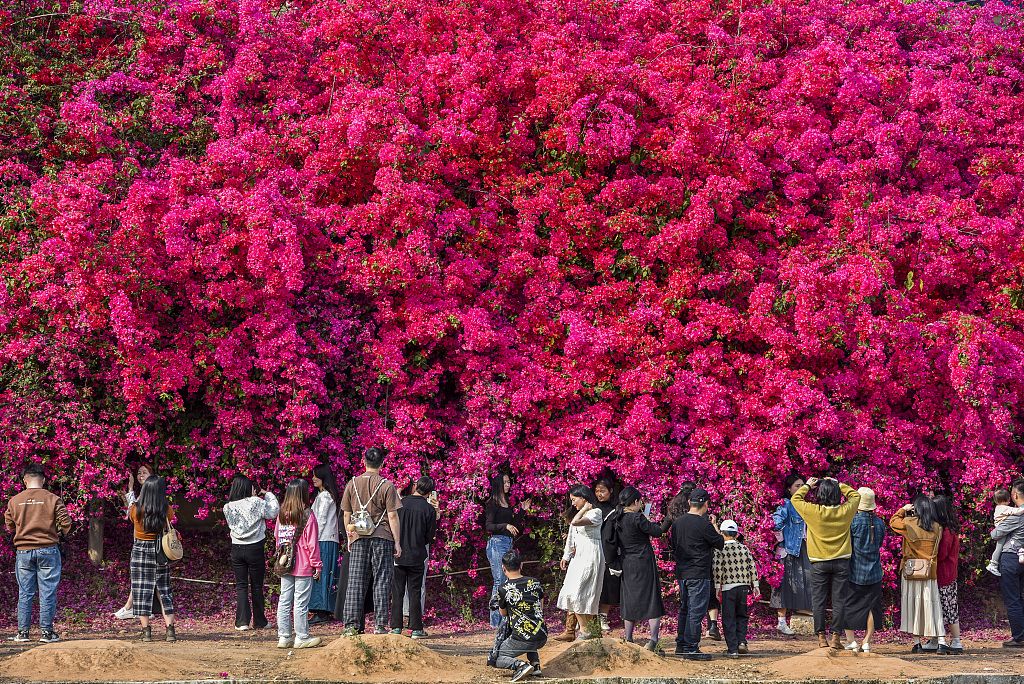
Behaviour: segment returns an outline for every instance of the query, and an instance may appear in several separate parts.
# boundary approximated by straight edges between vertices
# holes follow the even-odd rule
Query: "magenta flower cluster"
[[[4,463],[17,464],[43,450],[76,517],[94,500],[112,500],[134,458],[154,459],[181,493],[215,505],[236,468],[270,486],[326,457],[347,474],[369,444],[390,449],[389,474],[401,483],[428,471],[440,483],[448,553],[481,537],[476,503],[489,473],[510,463],[518,496],[552,519],[558,505],[542,502],[607,467],[660,502],[690,478],[708,487],[723,513],[740,521],[767,572],[773,539],[765,524],[786,473],[829,474],[877,489],[883,513],[894,511],[919,484],[950,485],[975,525],[990,487],[1013,476],[1024,425],[1024,91],[1024,15],[1003,3],[797,0],[484,0],[480,2],[295,0],[12,2],[0,9],[4,84],[0,139],[0,437]],[[16,489],[14,468],[0,471],[0,496]]]

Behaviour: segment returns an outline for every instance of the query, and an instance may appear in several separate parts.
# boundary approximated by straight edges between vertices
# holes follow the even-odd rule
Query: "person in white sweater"
[[[312,476],[313,485],[318,492],[311,507],[318,523],[320,555],[323,563],[322,572],[313,585],[309,608],[313,614],[309,624],[320,624],[332,620],[336,599],[336,586],[339,548],[339,506],[341,498],[336,479],[329,464],[320,464],[314,468]]]
[[[125,518],[128,519],[128,512],[133,504],[138,503],[138,496],[135,491],[136,479],[140,488],[153,473],[152,467],[148,464],[144,462],[139,464],[134,475],[130,469],[128,475],[128,484],[127,489],[124,495],[125,509]],[[120,620],[128,620],[134,618],[133,606],[133,595],[129,584],[129,591],[125,605],[114,613],[114,617]]]
[[[236,597],[237,601],[235,627],[239,631],[265,628],[268,624],[265,612],[264,584],[266,568],[266,521],[276,519],[279,513],[279,502],[273,493],[265,491],[260,494],[252,481],[244,475],[238,474],[232,480],[228,502],[222,510],[229,527],[232,542],[231,561],[236,580]]]

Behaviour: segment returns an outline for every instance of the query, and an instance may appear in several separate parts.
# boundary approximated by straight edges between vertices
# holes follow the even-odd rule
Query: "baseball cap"
[[[720,531],[724,533],[729,533],[734,534],[738,533],[738,527],[737,523],[733,520],[723,520],[720,525]]]
[[[699,506],[709,501],[709,495],[706,490],[699,488],[694,488],[689,495],[688,500],[691,505]]]

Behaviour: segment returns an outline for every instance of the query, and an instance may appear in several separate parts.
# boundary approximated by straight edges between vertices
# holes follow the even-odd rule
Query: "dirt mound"
[[[29,649],[0,663],[0,676],[22,681],[43,681],[52,680],[75,681],[130,681],[191,678],[199,671],[195,667],[189,668],[188,663],[149,652],[144,647],[117,640],[76,640],[43,645]]]
[[[840,652],[827,649],[817,649],[806,653],[774,662],[767,669],[775,677],[787,680],[800,680],[822,675],[822,673],[836,673],[843,672],[847,676],[866,679],[892,680],[902,678],[934,677],[940,674],[936,668],[913,663],[896,658],[864,653]]]
[[[671,666],[670,662],[638,645],[617,639],[605,638],[578,642],[544,664],[544,671],[546,675],[554,677],[566,677],[587,676],[601,673],[618,672],[635,672],[641,669],[645,675],[660,673]]]
[[[294,668],[298,674],[313,678],[323,678],[326,672],[336,676],[360,676],[384,674],[417,674],[427,670],[435,672],[453,672],[461,666],[456,659],[440,655],[417,642],[399,635],[366,635],[359,637],[344,637],[336,639],[325,647],[305,652],[307,656],[296,663]]]

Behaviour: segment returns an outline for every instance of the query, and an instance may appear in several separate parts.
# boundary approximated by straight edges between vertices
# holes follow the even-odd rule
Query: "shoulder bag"
[[[272,568],[274,573],[279,576],[283,576],[291,574],[295,566],[297,545],[302,534],[310,513],[303,518],[300,525],[296,526],[295,531],[291,539],[278,544]]]
[[[902,575],[905,580],[922,581],[932,579],[932,569],[937,557],[939,545],[941,540],[942,530],[940,530],[939,534],[936,538],[933,547],[933,554],[928,558],[914,558],[904,559],[904,563]]]
[[[169,520],[167,520],[165,529],[162,534],[160,541],[160,549],[167,562],[174,562],[183,559],[183,547],[180,536],[174,527],[172,527]]]

